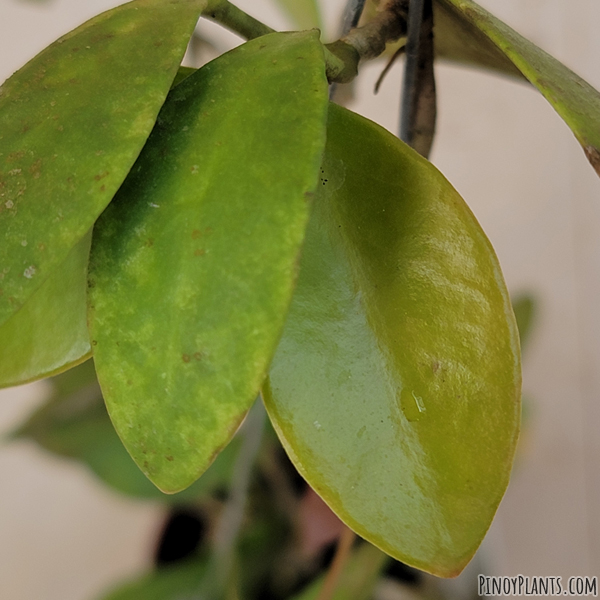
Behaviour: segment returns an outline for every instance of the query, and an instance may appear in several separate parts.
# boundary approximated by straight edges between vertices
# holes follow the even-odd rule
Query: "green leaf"
[[[8,387],[55,374],[89,358],[91,354],[86,315],[87,267],[91,238],[91,231],[72,249],[65,260],[32,295],[22,308],[0,327],[0,387]]]
[[[138,579],[121,586],[103,598],[103,600],[184,600],[195,597],[207,569],[206,561],[194,560],[189,562],[159,569]]]
[[[301,474],[350,528],[392,556],[408,564],[441,576],[455,576],[471,558],[488,528],[508,482],[519,428],[520,396],[520,364],[517,332],[508,296],[494,251],[468,207],[441,174],[430,164],[382,128],[333,104],[329,112],[328,135],[320,192],[316,199],[303,253],[296,293],[264,392],[268,412],[286,450]]]
[[[31,438],[46,450],[59,455],[81,461],[108,485],[119,492],[142,499],[156,500],[172,503],[179,503],[200,498],[220,488],[227,489],[239,447],[237,438],[227,446],[198,481],[183,492],[173,495],[163,494],[146,478],[128,454],[110,422],[95,375],[92,360],[52,379],[54,392],[50,400],[38,410],[12,436]]]
[[[301,29],[308,29],[317,28],[322,29],[322,22],[318,0],[276,0],[276,3],[284,9],[289,15],[295,24]]]
[[[523,294],[513,299],[512,305],[515,316],[520,338],[520,343],[522,350],[528,344],[536,317],[537,308],[535,299],[531,295]]]
[[[291,34],[272,34],[253,40],[208,64],[175,87],[139,160],[117,196],[96,226],[90,262],[90,329],[97,372],[114,425],[135,461],[159,488],[170,493],[183,489],[198,478],[233,434],[259,391],[283,326],[296,276],[296,264],[317,179],[324,143],[327,97],[324,61],[317,31]]]
[[[367,543],[363,543],[353,552],[341,573],[335,592],[330,600],[370,600],[373,596],[373,591],[383,569],[389,561],[389,557],[383,553],[377,548]],[[326,576],[322,576],[299,594],[294,596],[292,600],[318,600]]]
[[[187,67],[181,66],[178,70],[174,80],[173,79],[172,88],[173,88],[196,71],[198,69]]]
[[[64,260],[71,249],[87,233],[120,186],[147,139],[177,71],[191,34],[206,0],[137,0],[100,15],[52,44],[4,83],[0,89],[0,261],[0,323],[5,322]]]
[[[524,76],[508,57],[482,32],[466,23],[444,0],[434,0],[434,41],[436,57],[471,66],[492,70],[502,74],[525,80]]]
[[[490,43],[514,65],[544,96],[572,130],[596,172],[600,175],[600,93],[561,63],[526,39],[471,0],[437,0],[439,7],[462,31],[461,37],[465,42],[465,46],[483,50],[482,56],[485,56],[486,48],[491,48]]]

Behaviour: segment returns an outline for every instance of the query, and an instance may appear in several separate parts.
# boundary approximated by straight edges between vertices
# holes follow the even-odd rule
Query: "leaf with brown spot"
[[[69,252],[90,229],[122,183],[147,139],[177,71],[192,32],[206,0],[135,0],[94,18],[49,46],[0,86],[0,179],[2,186],[0,221],[0,266],[5,275],[3,281],[4,295],[0,297],[0,325],[12,316],[66,258]],[[39,249],[39,239],[44,239],[45,251]],[[154,45],[157,39],[164,43],[159,48]],[[23,239],[29,240],[27,246],[20,245]]]
[[[324,143],[328,100],[323,53],[317,31],[269,34],[222,55],[173,88],[141,156],[115,198],[96,225],[90,261],[90,279],[97,284],[90,290],[89,329],[99,344],[93,349],[98,375],[113,422],[130,453],[150,479],[164,491],[175,492],[192,483],[207,468],[214,453],[228,443],[258,393],[281,333],[296,280],[297,262],[310,210],[304,195],[316,188]],[[145,448],[156,450],[156,458],[142,455]],[[155,241],[151,249],[145,244],[149,236]],[[123,384],[126,378],[134,381],[129,389]],[[164,455],[174,456],[174,462],[164,461]],[[114,339],[122,341],[115,351]]]
[[[87,268],[91,237],[91,231],[71,251],[63,262],[32,295],[17,313],[0,326],[0,387],[7,387],[24,383],[59,373],[90,357],[91,353],[86,314]]]

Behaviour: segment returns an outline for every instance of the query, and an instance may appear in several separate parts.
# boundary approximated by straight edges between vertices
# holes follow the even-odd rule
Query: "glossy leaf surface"
[[[458,22],[465,33],[464,40],[486,39],[493,43],[544,96],[575,134],[593,168],[600,176],[600,93],[564,65],[519,34],[471,0],[437,0],[440,6]]]
[[[65,259],[70,250],[91,228],[98,216],[110,201],[137,157],[150,132],[186,49],[187,43],[206,0],[136,0],[98,16],[52,44],[4,83],[0,89],[0,272],[0,323],[6,321]]]
[[[164,491],[177,492],[196,480],[231,437],[258,393],[281,332],[296,276],[296,265],[324,146],[327,92],[322,51],[317,32],[271,34],[252,41],[214,60],[173,89],[158,120],[158,124],[134,169],[95,228],[90,267],[90,325],[96,368],[112,420],[130,453],[149,478]]]
[[[296,293],[265,389],[265,403],[280,438],[299,471],[345,523],[363,537],[401,561],[441,576],[457,575],[471,557],[484,536],[508,482],[519,427],[520,365],[516,326],[500,269],[490,244],[466,204],[440,173],[381,127],[332,104],[329,112],[328,138],[320,188],[305,243]]]
[[[218,488],[227,490],[239,444],[236,438],[224,449],[200,479],[184,491],[174,495],[163,494],[144,476],[125,449],[113,427],[105,407],[95,375],[92,360],[52,379],[54,391],[50,400],[33,414],[12,436],[31,438],[46,450],[58,455],[78,460],[89,468],[110,487],[124,494],[142,499],[179,503],[195,500],[210,493]]]
[[[33,294],[21,309],[0,327],[0,387],[8,387],[54,374],[80,362],[91,355],[87,323],[87,268],[91,238],[91,231],[72,249],[65,260]]]

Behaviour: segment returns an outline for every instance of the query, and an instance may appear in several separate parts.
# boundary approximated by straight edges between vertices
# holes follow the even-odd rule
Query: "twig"
[[[341,37],[342,37],[348,34],[350,30],[357,27],[365,5],[366,0],[347,0],[347,2],[342,21],[341,32]],[[334,101],[338,89],[338,85],[336,82],[332,82],[329,89],[329,97],[330,101]]]
[[[269,33],[273,33],[275,30],[255,19],[226,0],[213,0],[209,4],[208,8],[202,13],[204,17],[214,20],[249,40]]]
[[[352,546],[356,536],[348,527],[345,526],[339,539],[335,556],[326,576],[323,586],[316,600],[332,600],[336,590],[338,582],[344,567],[349,557]]]
[[[341,36],[345,36],[352,29],[357,27],[365,5],[365,0],[348,0],[344,13],[341,31]]]

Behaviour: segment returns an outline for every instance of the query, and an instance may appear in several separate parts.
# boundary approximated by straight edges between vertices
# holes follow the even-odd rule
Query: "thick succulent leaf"
[[[444,577],[457,574],[471,558],[488,528],[508,482],[519,427],[520,371],[518,336],[508,296],[494,251],[466,204],[440,173],[430,164],[382,128],[333,104],[330,109],[321,190],[316,199],[303,253],[296,293],[265,389],[265,403],[280,438],[299,471],[346,524],[375,545],[405,563]]]
[[[98,216],[110,201],[137,157],[150,132],[182,59],[187,43],[206,0],[136,0],[98,16],[52,44],[4,83],[0,89],[0,267],[0,323],[6,321],[65,259],[70,250],[91,228]]]
[[[322,28],[322,23],[318,0],[275,0],[290,16],[296,25],[301,29]]]
[[[87,322],[87,268],[91,239],[90,231],[70,252],[64,261],[33,294],[21,309],[0,327],[0,387],[8,387],[55,374],[89,358],[91,354]]]
[[[89,361],[51,380],[54,391],[49,401],[39,409],[14,433],[12,437],[25,437],[33,440],[46,450],[59,455],[81,461],[108,485],[117,491],[133,497],[172,503],[179,503],[197,499],[219,489],[227,489],[239,447],[237,439],[227,446],[198,481],[181,493],[173,495],[163,494],[144,476],[125,449],[113,427],[105,407],[100,389],[97,383],[92,361]]]
[[[283,326],[296,275],[296,265],[324,147],[327,95],[324,62],[317,31],[291,34],[271,34],[252,41],[216,59],[178,85],[170,95],[142,155],[113,202],[95,227],[90,264],[90,329],[97,372],[115,428],[138,465],[159,488],[170,493],[183,489],[198,478],[233,434],[258,393]]]
[[[373,591],[383,569],[389,562],[389,557],[370,544],[363,543],[354,551],[345,565],[340,575],[335,591],[330,600],[370,600],[373,596]],[[292,600],[319,600],[325,577],[323,575],[299,594],[294,596]]]
[[[471,0],[436,0],[441,8],[451,16],[453,21],[458,23],[463,32],[462,39],[467,40],[488,40],[540,91],[575,134],[593,168],[600,176],[600,93],[561,63],[526,39]],[[483,42],[481,48],[490,46],[487,42]]]

